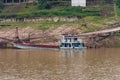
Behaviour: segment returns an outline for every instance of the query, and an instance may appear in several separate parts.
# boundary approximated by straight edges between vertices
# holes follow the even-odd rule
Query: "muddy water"
[[[9,49],[7,50],[1,49],[0,52],[0,80],[120,80],[120,48],[108,48],[106,49],[92,49],[84,51],[70,50],[45,50],[13,50]]]

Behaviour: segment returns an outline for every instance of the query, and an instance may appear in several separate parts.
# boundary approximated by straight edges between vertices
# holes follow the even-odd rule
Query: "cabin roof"
[[[67,34],[61,34],[66,38],[72,38],[70,37],[74,38],[77,38],[78,36],[77,35]]]

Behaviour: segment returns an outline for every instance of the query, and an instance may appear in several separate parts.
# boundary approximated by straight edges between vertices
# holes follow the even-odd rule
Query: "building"
[[[86,5],[86,0],[71,0],[71,5],[74,6],[81,6],[85,7]]]
[[[4,0],[4,3],[21,3],[28,2],[29,3],[34,1],[36,0]]]

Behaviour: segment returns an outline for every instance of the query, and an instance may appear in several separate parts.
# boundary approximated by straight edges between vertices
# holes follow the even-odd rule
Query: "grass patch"
[[[24,7],[20,10],[22,11],[17,11],[16,9],[16,13],[14,12],[15,10],[14,10],[12,14],[6,14],[7,12],[7,10],[5,14],[5,11],[3,15],[2,13],[0,16],[0,18],[21,18],[36,17],[69,17],[80,16],[78,17],[87,16],[100,16],[99,10],[98,12],[92,12],[84,10],[84,8],[80,7],[70,7],[72,6],[66,7],[55,9],[45,10],[47,9],[41,10],[39,10],[35,7],[37,6],[30,6],[26,8],[23,6]]]
[[[47,21],[43,21],[39,22],[1,22],[0,25],[7,25],[5,26],[0,26],[0,29],[5,28],[10,28],[21,27],[19,28],[30,27],[34,28],[44,31],[50,29],[50,28],[55,29],[60,26],[65,24],[66,25],[73,24],[73,22],[55,22],[49,21],[51,22]],[[7,26],[8,25],[10,26]]]

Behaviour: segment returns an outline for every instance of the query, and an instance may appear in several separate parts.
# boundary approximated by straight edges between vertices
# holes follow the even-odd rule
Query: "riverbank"
[[[68,33],[74,33],[78,34],[90,32],[101,30],[109,28],[112,28],[120,26],[119,20],[119,16],[117,21],[114,17],[104,18],[95,16],[97,17],[95,17],[91,16],[93,17],[88,17],[78,20],[69,22],[67,21],[60,21],[56,22],[52,21],[44,21],[38,22],[40,21],[32,22],[1,22],[0,25],[0,37],[3,37],[9,39],[14,40],[15,36],[15,31],[16,29],[14,28],[18,27],[19,31],[19,35],[21,40],[24,40],[28,38],[29,35],[31,39],[32,44],[33,43],[38,44],[44,43],[49,44],[47,43],[52,44],[58,44],[59,40],[60,40],[61,34]],[[105,47],[120,46],[119,39],[120,41],[119,37],[119,33],[118,35],[104,40],[96,45],[99,47],[100,46]],[[2,38],[0,41],[4,41]]]

